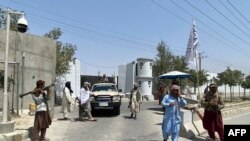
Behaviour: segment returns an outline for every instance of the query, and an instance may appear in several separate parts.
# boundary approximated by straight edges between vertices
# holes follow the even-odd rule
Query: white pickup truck
[[[120,90],[117,90],[117,88],[116,84],[112,83],[97,83],[93,85],[91,91],[92,92],[90,100],[92,110],[93,114],[96,110],[105,110],[110,109],[108,110],[113,110],[113,111],[115,115],[119,115],[120,113],[121,99],[121,95],[119,95],[119,92],[121,92],[121,88]]]

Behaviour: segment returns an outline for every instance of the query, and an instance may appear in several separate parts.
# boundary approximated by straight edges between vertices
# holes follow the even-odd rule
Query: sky
[[[202,57],[201,62],[201,68],[209,72],[215,73],[219,73],[223,71],[228,67],[239,70],[248,75],[250,71],[250,65],[249,61],[250,57],[250,0],[149,0],[54,0],[0,0],[0,8],[5,9],[8,7],[18,11],[24,11],[29,25],[29,29],[28,34],[42,36],[54,28],[60,28],[64,34],[58,39],[64,43],[70,43],[77,46],[75,57],[80,60],[82,74],[89,75],[106,74],[109,76],[118,74],[118,66],[124,64],[134,61],[138,58],[146,58],[155,59],[157,52],[156,48],[159,42],[164,41],[169,47],[173,54],[185,56],[189,36],[194,19],[200,43],[198,50]]]

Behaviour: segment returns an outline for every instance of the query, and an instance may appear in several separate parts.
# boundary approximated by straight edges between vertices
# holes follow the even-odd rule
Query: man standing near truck
[[[86,115],[87,116],[89,121],[96,121],[96,119],[92,117],[91,113],[90,100],[89,102],[90,95],[91,91],[90,93],[89,86],[90,84],[88,82],[84,82],[83,86],[80,91],[80,97],[79,116],[80,120],[85,120],[83,119]]]

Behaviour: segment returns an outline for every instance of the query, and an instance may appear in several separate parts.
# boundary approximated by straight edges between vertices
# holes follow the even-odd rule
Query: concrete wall
[[[48,38],[36,36],[29,34],[25,34],[17,32],[10,31],[9,42],[9,62],[16,62],[20,64],[14,68],[13,65],[9,65],[9,70],[8,75],[15,79],[14,91],[9,92],[10,104],[12,99],[11,95],[14,94],[15,96],[19,93],[24,93],[33,90],[36,85],[36,81],[40,79],[45,80],[45,86],[55,82],[56,55],[56,41]],[[6,29],[0,29],[0,61],[4,62],[5,55]],[[23,107],[24,109],[28,108],[29,104],[33,101],[30,96],[25,96],[23,99]],[[2,108],[2,97],[3,89],[0,92],[0,108]],[[4,64],[0,62],[0,70],[4,70]],[[16,96],[14,103],[16,108]],[[25,53],[25,57],[23,59],[23,53]],[[19,82],[17,77],[17,76],[19,76]],[[19,104],[21,104],[21,100],[20,100]]]

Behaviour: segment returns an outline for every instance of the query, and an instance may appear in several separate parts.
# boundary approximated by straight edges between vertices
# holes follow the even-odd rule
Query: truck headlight
[[[113,101],[120,101],[120,96],[119,95],[115,95],[114,97],[113,95]]]

